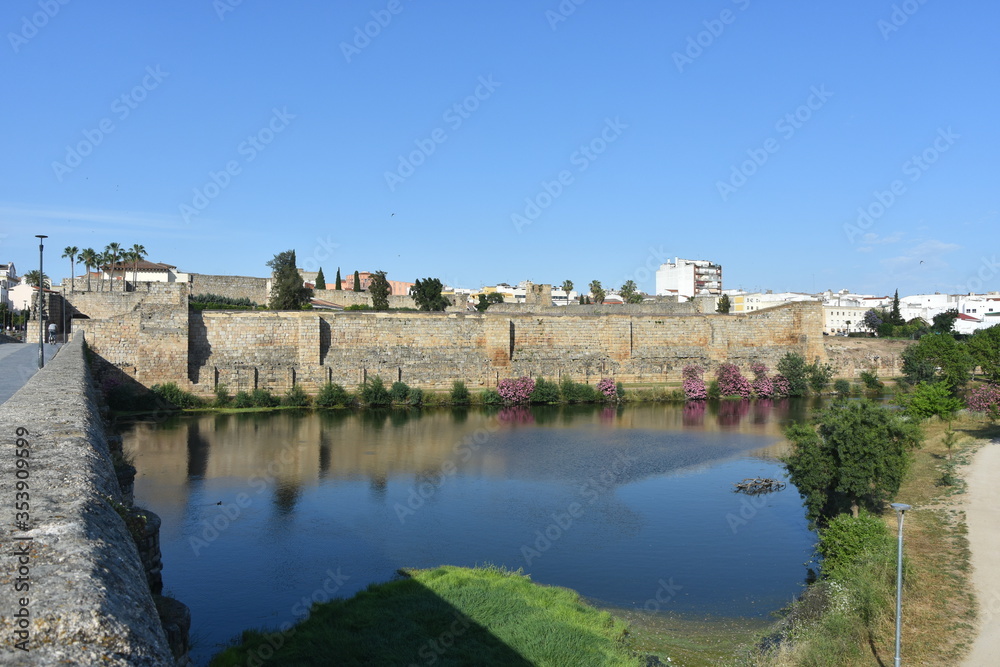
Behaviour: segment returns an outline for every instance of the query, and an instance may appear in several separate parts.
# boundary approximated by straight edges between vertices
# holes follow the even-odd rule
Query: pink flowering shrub
[[[1000,385],[992,384],[984,384],[973,389],[966,395],[966,404],[969,410],[976,412],[983,412],[987,413],[994,419],[1000,418]]]
[[[617,396],[617,388],[614,379],[610,378],[602,378],[597,384],[597,389],[608,401],[615,400]]]
[[[721,395],[724,396],[735,396],[744,399],[748,399],[752,397],[753,389],[750,382],[742,375],[738,367],[734,364],[728,363],[724,363],[719,368],[717,372],[717,378]]]
[[[504,379],[499,382],[497,390],[504,402],[510,404],[524,404],[529,402],[531,395],[535,388],[535,381],[529,377],[524,376],[516,379]]]
[[[767,376],[768,368],[763,364],[754,364],[750,367],[755,377],[752,383],[752,389],[758,398],[769,398],[773,396],[775,392],[774,383],[772,379]]]
[[[702,376],[705,370],[697,365],[688,365],[682,371],[682,376],[683,380],[682,387],[685,396],[688,401],[701,401],[707,399],[707,389]]]
[[[780,374],[776,374],[771,379],[773,390],[772,395],[776,397],[787,396],[791,389],[790,383],[787,378]]]

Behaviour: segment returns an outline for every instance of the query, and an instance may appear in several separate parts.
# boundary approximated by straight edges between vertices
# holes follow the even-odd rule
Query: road
[[[38,350],[37,344],[14,343],[0,344],[0,403],[4,403],[32,377],[37,370]],[[49,345],[44,345],[46,364],[63,345]]]

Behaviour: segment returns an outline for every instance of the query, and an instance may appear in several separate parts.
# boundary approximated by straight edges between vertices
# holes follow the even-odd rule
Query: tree
[[[315,289],[320,290],[326,290],[326,280],[323,271],[322,267],[320,267],[315,280]]]
[[[953,390],[963,389],[970,378],[974,362],[971,354],[967,346],[959,342],[951,334],[941,333],[923,336],[918,342],[906,348],[901,355],[903,361],[902,370],[905,382],[910,383],[946,381]]]
[[[71,270],[70,274],[71,282],[71,294],[74,290],[75,284],[75,263],[79,250],[77,246],[68,246],[63,250],[62,258],[68,258],[71,263]]]
[[[299,310],[308,302],[310,295],[310,290],[305,287],[301,276],[296,265],[296,256],[294,250],[288,250],[275,255],[273,259],[267,262],[267,266],[272,269],[273,277],[273,285],[269,307],[273,310]]]
[[[97,255],[98,264],[96,265],[100,268],[107,270],[112,261],[111,259],[112,255],[106,250]],[[99,285],[99,291],[103,291],[104,284],[102,275]]]
[[[947,334],[953,331],[954,323],[957,319],[959,314],[957,309],[951,309],[933,316],[931,330],[934,332]]]
[[[564,280],[561,286],[562,292],[563,290],[566,295],[568,305],[570,291],[571,292],[573,289],[574,285],[572,281],[567,279],[568,280]]]
[[[87,287],[88,293],[91,289],[91,273],[90,269],[97,266],[98,260],[98,255],[93,248],[87,248],[79,253],[79,261],[84,262],[87,275]]]
[[[37,288],[39,284],[39,270],[32,270],[25,273],[22,278],[27,284]],[[42,278],[45,288],[51,288],[51,281],[48,275],[43,273]]]
[[[728,314],[731,309],[731,303],[728,294],[723,294],[719,300],[716,312],[723,314]]]
[[[134,264],[133,271],[133,289],[137,288],[138,278],[138,263],[147,256],[147,252],[144,246],[140,244],[133,244],[130,250]]]
[[[629,279],[622,286],[619,291],[624,303],[628,303],[633,304],[638,303],[642,303],[643,297],[633,280]]]
[[[421,311],[444,311],[450,303],[447,298],[442,295],[443,286],[440,280],[436,278],[427,278],[422,281],[418,278],[410,291],[410,293],[416,304]]]
[[[387,311],[389,306],[388,299],[391,289],[386,278],[386,271],[375,271],[368,290],[372,298],[372,306],[375,311]]]
[[[898,293],[898,288],[894,294],[894,295],[889,315],[888,322],[894,326],[901,326],[905,324],[905,321],[901,315]]]
[[[803,396],[808,393],[809,379],[809,369],[803,356],[792,352],[788,352],[778,361],[777,368],[778,373],[786,379],[789,387],[787,395],[793,397]]]
[[[883,320],[882,313],[875,309],[870,309],[865,312],[862,322],[863,326],[874,333],[878,331],[879,327],[883,324]]]
[[[360,271],[356,270],[353,277],[354,282],[353,287],[353,291],[358,292],[362,291],[359,272]]]
[[[594,303],[601,304],[603,303],[606,296],[606,292],[602,287],[600,281],[596,280],[592,280],[589,286],[590,291],[593,297]]]
[[[912,417],[921,420],[936,415],[943,420],[950,421],[956,412],[964,406],[963,402],[953,396],[946,382],[937,382],[935,383],[922,383],[917,385],[911,393],[899,395],[899,402],[904,411]]]
[[[1000,383],[1000,324],[977,331],[967,342],[968,348],[975,363],[992,383]]]
[[[340,267],[337,268],[335,283],[335,290],[340,291],[342,290],[342,282],[341,278]]]
[[[898,490],[910,460],[910,451],[920,444],[921,436],[919,427],[902,415],[864,399],[856,402],[838,401],[819,416],[817,425],[792,424],[786,431],[786,435],[793,445],[793,451],[785,460],[791,480],[805,500],[811,522],[824,522],[849,510],[856,517],[860,507],[877,514]]]
[[[110,273],[111,284],[109,282],[109,291],[113,290],[114,269],[117,262],[122,249],[120,244],[116,242],[112,242],[106,246],[105,251],[106,256],[109,257]],[[123,292],[124,290],[124,283],[123,285]]]
[[[131,250],[125,250],[121,252],[120,261],[123,265],[123,267],[127,267],[129,265],[136,265],[138,261],[138,255]],[[127,268],[123,268],[123,291],[126,291],[127,285]],[[133,283],[133,292],[135,288]]]

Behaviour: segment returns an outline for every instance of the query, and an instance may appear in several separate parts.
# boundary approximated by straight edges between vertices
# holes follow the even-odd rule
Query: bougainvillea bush
[[[504,402],[510,404],[524,404],[529,402],[531,395],[535,388],[535,383],[532,378],[524,376],[516,379],[504,379],[499,382],[497,390]]]
[[[976,387],[967,393],[966,400],[966,405],[970,411],[988,413],[992,419],[1000,418],[1000,385],[992,384],[986,384]]]
[[[721,396],[738,397],[744,399],[748,399],[752,397],[753,391],[751,384],[742,374],[736,364],[724,363],[719,368],[717,372],[717,378],[719,385]]]
[[[597,390],[604,396],[606,401],[614,401],[617,397],[617,387],[615,381],[611,378],[602,378],[597,384]]]
[[[752,383],[752,389],[758,398],[770,398],[775,394],[774,381],[767,375],[768,369],[766,365],[757,363],[751,366],[751,370],[754,374],[755,378]]]
[[[708,395],[706,386],[702,377],[704,369],[697,365],[688,365],[682,371],[682,376],[683,380],[682,387],[685,397],[689,401],[697,401],[706,400]]]

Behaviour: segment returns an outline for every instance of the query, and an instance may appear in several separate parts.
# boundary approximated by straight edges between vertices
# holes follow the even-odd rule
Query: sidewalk
[[[967,474],[968,490],[965,496],[965,505],[973,570],[972,581],[979,604],[979,634],[968,657],[963,663],[963,667],[989,667],[1000,663],[1000,566],[1000,491],[996,482],[1000,473],[1000,442],[996,440],[984,446],[976,454]]]
[[[4,403],[30,379],[38,369],[38,344],[6,343],[0,346],[0,403]],[[62,346],[62,344],[53,345],[45,344],[44,351],[46,364]]]

